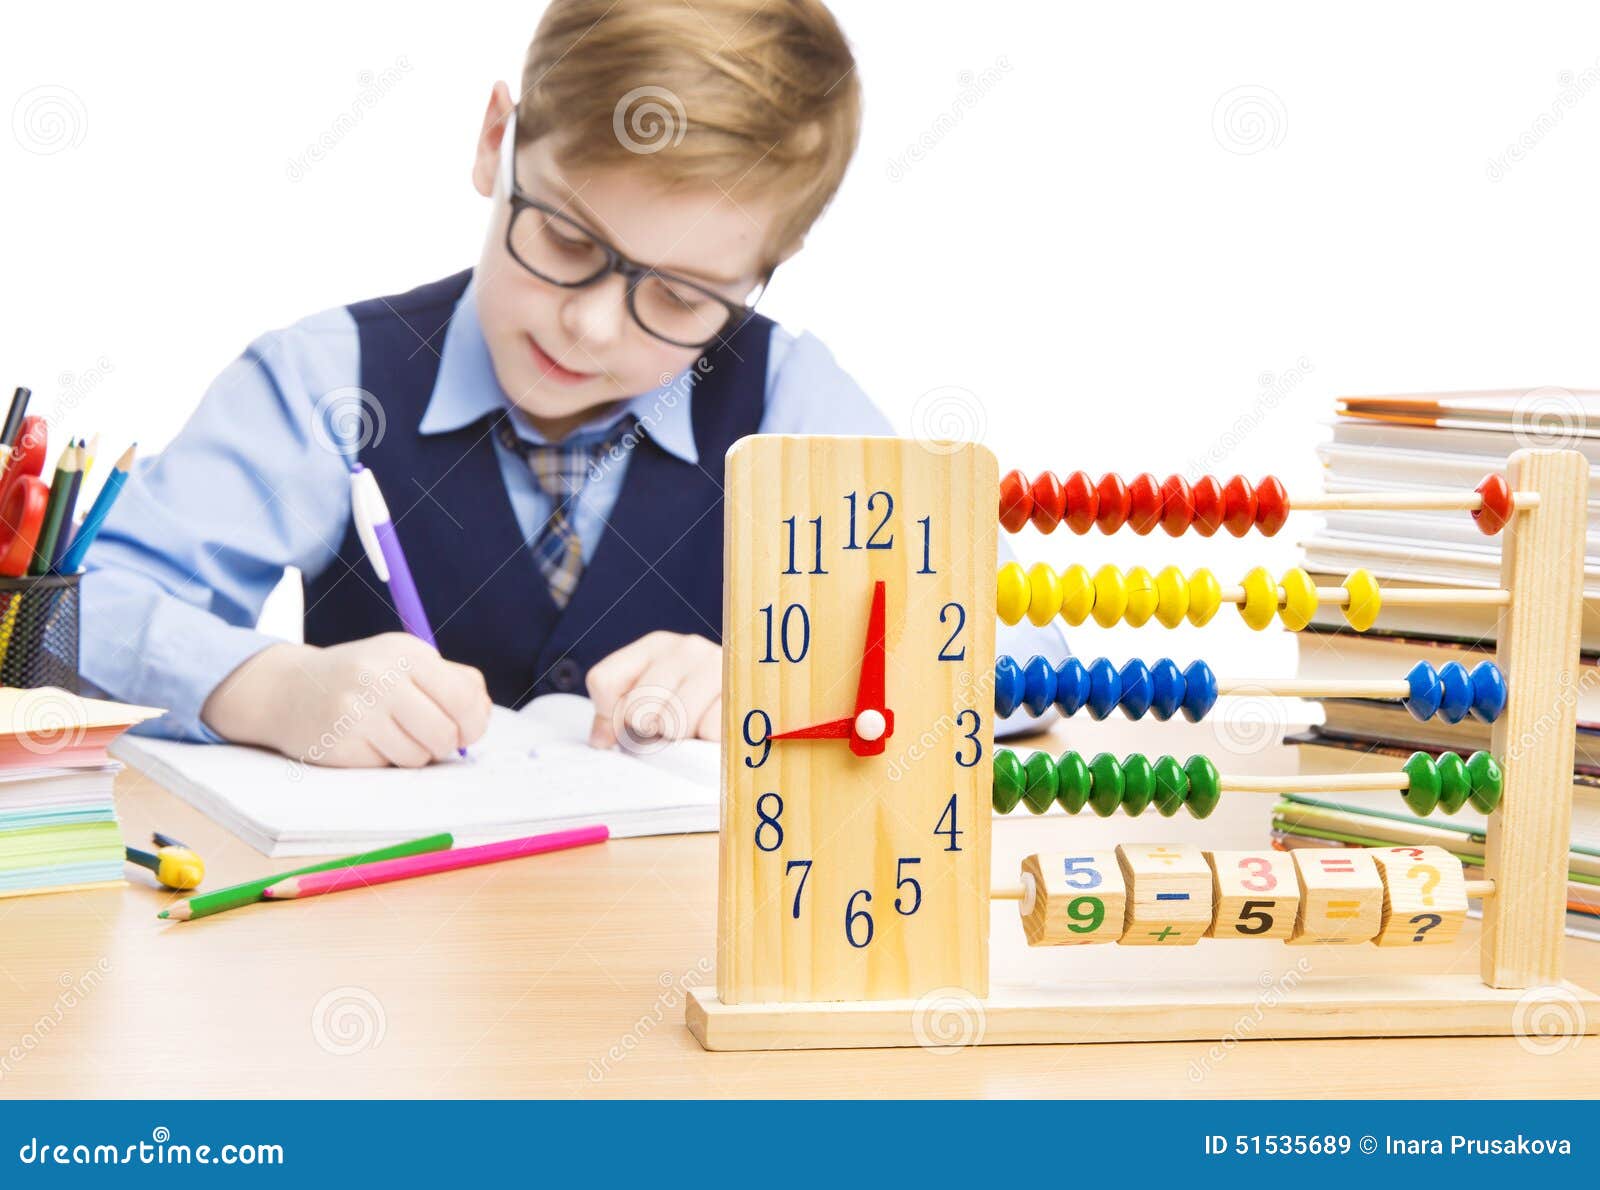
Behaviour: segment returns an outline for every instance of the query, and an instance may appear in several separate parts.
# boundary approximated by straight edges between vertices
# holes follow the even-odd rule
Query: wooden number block
[[[1029,946],[1117,942],[1123,931],[1126,901],[1125,884],[1116,853],[1110,850],[1059,852],[1030,855],[1022,861],[1022,884],[1024,892],[1020,910]]]
[[[1296,867],[1301,903],[1289,943],[1358,943],[1372,940],[1381,928],[1384,890],[1376,865],[1367,851],[1350,848],[1296,849],[1290,853]]]
[[[1212,922],[1212,871],[1202,851],[1195,846],[1167,844],[1125,844],[1117,846],[1117,854],[1127,888],[1125,923],[1121,943],[1128,945],[1192,945],[1209,930]]]
[[[1451,942],[1459,935],[1468,907],[1462,863],[1448,852],[1436,846],[1372,848],[1368,849],[1383,879],[1382,928],[1374,940],[1378,946],[1408,946]]]
[[[1293,932],[1300,902],[1299,881],[1293,861],[1287,853],[1263,851],[1222,851],[1206,853],[1212,865],[1215,917],[1207,936],[1228,939],[1264,938],[1286,940]]]

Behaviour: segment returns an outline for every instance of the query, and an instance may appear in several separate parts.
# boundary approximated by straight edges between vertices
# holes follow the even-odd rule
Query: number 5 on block
[[[1029,946],[1117,942],[1123,930],[1126,901],[1125,885],[1114,850],[1033,854],[1022,861],[1023,898],[1019,906]]]

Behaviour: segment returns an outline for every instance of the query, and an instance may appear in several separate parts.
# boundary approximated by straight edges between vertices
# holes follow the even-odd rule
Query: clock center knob
[[[857,736],[866,741],[877,741],[883,737],[887,729],[887,722],[884,715],[876,709],[868,709],[860,712],[856,717],[854,723],[854,730]]]

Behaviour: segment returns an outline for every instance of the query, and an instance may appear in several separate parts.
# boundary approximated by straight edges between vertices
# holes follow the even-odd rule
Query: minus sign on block
[[[1156,894],[1156,901],[1185,901],[1190,899],[1190,894],[1185,892],[1167,892]]]

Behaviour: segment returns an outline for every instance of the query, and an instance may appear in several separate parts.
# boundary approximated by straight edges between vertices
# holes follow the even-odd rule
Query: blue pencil
[[[71,544],[54,569],[59,574],[73,574],[79,570],[88,551],[127,480],[136,451],[136,444],[130,446],[119,459],[84,519],[83,523],[71,540]]]

